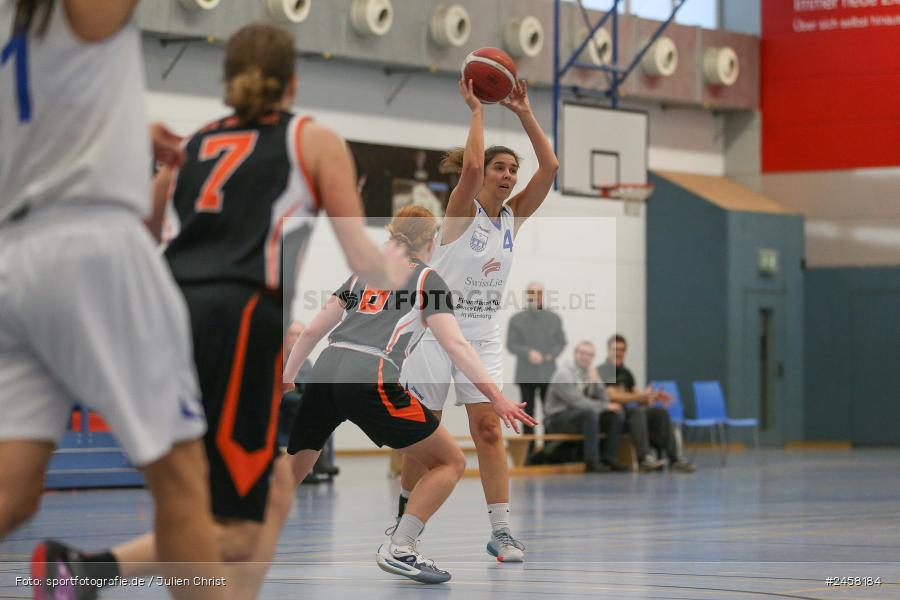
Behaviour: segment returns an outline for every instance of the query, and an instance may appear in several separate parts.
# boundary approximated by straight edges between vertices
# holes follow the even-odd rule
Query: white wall
[[[900,168],[865,168],[845,170],[761,173],[761,149],[762,122],[760,113],[736,113],[728,116],[726,123],[726,169],[729,177],[767,196],[804,216],[805,258],[808,267],[856,267],[900,265],[900,212],[897,208],[900,197]]]
[[[671,171],[720,176],[725,174],[724,141],[724,117],[720,114],[705,110],[685,107],[644,106],[650,117],[650,140],[648,160],[649,170]]]
[[[646,269],[644,217],[625,216],[621,203],[551,195],[536,218],[521,231],[508,290],[521,290],[533,279],[561,289],[592,289],[605,301],[597,311],[571,311],[563,316],[570,342],[592,338],[603,357],[604,340],[616,330],[629,338],[629,363],[640,383],[645,380],[645,273]],[[298,105],[350,140],[441,149],[465,143],[469,113],[458,97],[454,80],[447,77],[415,73],[390,106],[385,103],[405,76],[367,67],[322,60],[300,60],[301,81]],[[184,135],[227,112],[220,100],[220,48],[193,43],[165,80],[160,75],[170,66],[178,47],[161,48],[157,40],[147,37],[144,45],[149,86],[148,109],[152,119],[164,120]],[[649,158],[650,168],[721,175],[724,169],[721,138],[721,119],[704,110],[643,107],[650,113],[651,143]],[[324,260],[337,252],[327,224],[320,219],[304,268],[303,281],[319,289],[333,289],[344,279],[344,271],[336,272],[334,259]],[[500,107],[489,107],[486,112],[486,143],[508,145],[525,155],[520,177],[522,186],[535,168],[536,160],[514,114]],[[353,426],[341,426],[336,437],[338,448],[369,448],[372,444]],[[531,92],[532,106],[549,135],[550,92],[538,89]],[[444,421],[454,435],[468,433],[464,410],[448,407]],[[586,223],[585,216],[595,219],[595,235],[571,235]],[[505,365],[508,381],[513,374],[513,358],[507,355]],[[518,396],[512,384],[506,385],[512,396]],[[571,343],[563,357],[571,356]]]
[[[808,267],[845,267],[900,266],[900,196],[900,168],[873,168],[852,170],[757,174],[734,174],[734,178],[748,186],[758,190],[784,205],[804,215],[805,243],[805,259]]]

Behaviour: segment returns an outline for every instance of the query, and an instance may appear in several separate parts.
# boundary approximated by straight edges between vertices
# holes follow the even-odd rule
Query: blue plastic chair
[[[667,408],[672,424],[681,425],[684,421],[684,412],[677,383],[673,380],[662,380],[660,381],[651,381],[650,386],[655,389],[660,389],[672,396],[673,400]]]
[[[693,386],[696,410],[696,419],[685,421],[685,425],[699,427],[711,427],[718,430],[721,434],[723,447],[722,456],[722,464],[725,464],[727,452],[727,433],[730,428],[752,428],[757,461],[759,456],[758,419],[754,418],[731,419],[727,415],[724,395],[719,381],[694,381]]]

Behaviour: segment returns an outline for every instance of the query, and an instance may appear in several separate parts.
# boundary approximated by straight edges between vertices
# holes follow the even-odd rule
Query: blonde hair
[[[428,209],[418,205],[407,205],[399,210],[394,216],[386,228],[390,234],[391,239],[405,246],[411,252],[416,252],[427,246],[434,238],[438,228],[437,218]]]
[[[233,108],[242,123],[251,123],[275,109],[283,97],[294,74],[294,40],[292,34],[279,27],[266,24],[250,24],[240,29],[228,39],[225,52],[224,76],[226,83],[225,103]]]
[[[441,172],[457,173],[461,173],[463,164],[463,160],[465,149],[462,147],[456,147],[445,153],[441,161],[440,166]],[[499,154],[507,154],[513,156],[517,165],[520,163],[521,159],[517,153],[508,147],[495,145],[486,149],[484,155],[484,165],[485,169]]]

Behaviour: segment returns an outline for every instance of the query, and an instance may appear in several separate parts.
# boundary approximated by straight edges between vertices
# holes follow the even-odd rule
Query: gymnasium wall
[[[693,411],[690,381],[705,379],[726,381],[728,377],[728,355],[726,351],[728,306],[727,251],[727,212],[654,173],[649,180],[657,186],[647,218],[647,365],[650,378],[664,380],[674,379],[678,383],[683,401]]]
[[[728,295],[727,342],[730,358],[728,370],[729,410],[732,417],[761,417],[762,412],[759,370],[759,302],[774,308],[771,353],[772,368],[777,371],[780,363],[782,375],[773,377],[771,390],[775,399],[769,415],[768,431],[761,432],[762,443],[778,445],[803,439],[804,422],[803,389],[805,366],[803,339],[804,316],[803,309],[804,280],[802,266],[804,248],[803,217],[796,214],[773,214],[760,212],[728,211],[727,269]],[[758,265],[760,248],[776,250],[778,258],[778,271],[771,275],[760,275]]]
[[[321,59],[303,59],[298,62],[300,72],[299,111],[308,111],[350,140],[438,148],[464,144],[469,113],[459,98],[454,81],[450,77],[415,73],[389,106],[385,100],[395,92],[404,75],[386,73],[382,69]],[[553,195],[540,211],[550,225],[538,229],[539,220],[525,226],[537,232],[561,231],[559,236],[539,235],[531,252],[549,259],[524,267],[522,261],[512,268],[510,289],[523,288],[531,279],[548,282],[577,276],[578,263],[604,265],[613,261],[616,268],[615,282],[617,327],[630,339],[629,362],[640,382],[645,380],[645,282],[644,217],[625,217],[620,203]],[[168,121],[179,133],[186,134],[227,111],[219,99],[221,48],[201,43],[192,44],[164,79],[163,74],[171,65],[178,48],[161,46],[155,37],[144,36],[145,64],[149,84],[148,105],[151,118]],[[650,113],[651,137],[649,160],[651,168],[717,174],[724,172],[721,135],[721,117],[697,109],[639,106]],[[526,181],[537,164],[528,141],[513,114],[499,107],[489,107],[486,113],[486,143],[509,145],[525,154],[520,179]],[[615,218],[615,243],[607,239],[573,239],[565,234],[564,217]],[[314,252],[331,252],[334,241],[324,220],[317,228],[303,274],[325,287],[341,283],[333,272],[317,274]],[[573,316],[565,318],[570,342],[589,337],[601,348],[612,331],[589,331]],[[532,107],[549,136],[551,103],[549,89],[531,89]],[[336,439],[341,449],[370,448],[372,444],[354,427],[342,427]],[[453,434],[467,434],[464,410],[449,410],[446,422]],[[510,379],[515,361],[507,354],[505,368]],[[518,391],[510,384],[509,389],[514,398]],[[601,285],[600,293],[613,288]],[[563,356],[571,356],[571,345]]]
[[[900,55],[897,51],[897,40],[900,33],[900,2],[891,0],[762,0],[761,84],[761,107],[763,114],[762,162],[764,172],[824,170],[900,165],[900,106],[896,101],[900,88]]]
[[[899,445],[900,441],[897,426],[900,421],[900,394],[895,383],[900,347],[900,268],[819,268],[805,271],[805,354],[807,366],[805,384],[805,435],[808,440],[849,441],[856,445]]]
[[[778,0],[762,0],[761,113],[734,113],[726,117],[726,171],[728,176],[805,215],[806,264],[810,267],[867,267],[900,265],[900,215],[897,210],[900,193],[900,153],[893,142],[900,130],[900,107],[895,101],[899,84],[896,42],[900,29],[900,4],[887,0],[829,0],[818,2]],[[745,11],[760,10],[760,0],[725,0],[726,27]]]

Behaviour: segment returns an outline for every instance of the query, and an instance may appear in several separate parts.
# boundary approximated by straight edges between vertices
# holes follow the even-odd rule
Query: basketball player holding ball
[[[439,242],[431,263],[457,297],[455,313],[466,340],[475,348],[495,383],[502,387],[502,344],[497,314],[512,262],[516,235],[520,227],[540,206],[550,190],[558,168],[558,161],[548,140],[531,110],[524,80],[515,84],[509,97],[499,102],[518,116],[538,158],[538,169],[524,189],[513,195],[519,167],[519,156],[509,148],[493,146],[485,150],[483,138],[483,106],[475,92],[477,83],[463,78],[459,83],[460,94],[471,111],[471,123],[465,148],[449,151],[442,165],[454,169],[460,174],[459,182],[451,194]],[[404,365],[401,381],[418,400],[440,417],[453,379],[458,403],[466,406],[470,432],[475,443],[491,528],[487,551],[501,562],[520,562],[524,560],[524,545],[511,534],[509,520],[509,489],[507,456],[499,421],[488,400],[458,368],[454,367],[447,354],[430,333],[426,335]],[[402,516],[409,493],[426,470],[422,465],[406,456],[403,463],[398,517]],[[502,51],[493,50],[503,56],[510,66],[512,62]]]

